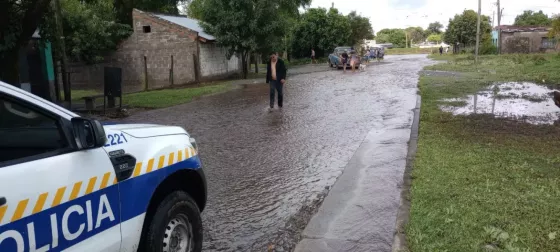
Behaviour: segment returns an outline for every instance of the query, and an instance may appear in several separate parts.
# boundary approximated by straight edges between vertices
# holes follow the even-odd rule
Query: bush
[[[492,42],[488,40],[488,41],[483,42],[479,50],[479,54],[484,55],[497,54],[497,48]]]
[[[542,55],[533,55],[532,60],[533,61],[535,65],[542,65],[548,62]]]

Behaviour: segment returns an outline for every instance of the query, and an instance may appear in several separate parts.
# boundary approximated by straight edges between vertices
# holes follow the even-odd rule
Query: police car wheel
[[[149,226],[144,245],[145,251],[162,252],[195,252],[202,251],[202,243],[203,239],[202,228],[202,223],[199,210],[196,204],[188,194],[182,191],[175,191],[166,197],[159,205]]]

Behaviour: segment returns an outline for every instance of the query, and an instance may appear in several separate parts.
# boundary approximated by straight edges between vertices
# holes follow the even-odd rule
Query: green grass
[[[481,56],[479,65],[474,65],[471,57],[466,55],[454,57],[436,55],[434,59],[448,60],[448,62],[428,67],[426,69],[464,72],[459,77],[421,76],[419,84],[422,101],[419,142],[412,177],[410,221],[407,226],[407,237],[410,251],[422,251],[559,251],[560,245],[560,145],[558,141],[560,126],[539,126],[485,116],[453,116],[440,110],[441,99],[459,97],[476,92],[495,81],[526,81],[545,80],[544,86],[560,82],[560,58],[556,55],[523,55]]]
[[[95,90],[71,90],[71,97],[73,101],[81,100],[84,97],[89,96],[93,96],[98,95],[103,93]],[[61,92],[61,99],[64,100],[64,92]]]
[[[391,49],[385,49],[385,54],[388,55],[396,55],[415,54],[431,54],[437,52],[438,48],[393,48]]]
[[[195,98],[207,95],[226,91],[232,88],[232,86],[228,84],[220,84],[216,85],[204,86],[201,87],[185,88],[167,89],[142,92],[124,95],[122,103],[133,107],[150,108],[162,108],[190,102]]]

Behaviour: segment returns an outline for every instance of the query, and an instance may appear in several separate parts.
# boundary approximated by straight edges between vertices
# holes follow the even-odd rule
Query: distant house
[[[77,61],[70,66],[71,73],[71,84],[73,89],[93,89],[102,90],[104,78],[103,72],[105,66],[118,67],[122,69],[123,92],[132,92],[167,87],[173,85],[180,85],[209,80],[226,78],[240,75],[242,70],[240,58],[233,56],[229,60],[226,56],[226,50],[216,45],[216,38],[204,32],[197,20],[188,18],[184,16],[175,16],[144,12],[134,8],[133,13],[133,34],[127,39],[121,43],[116,51],[107,56],[103,62],[91,66]]]
[[[501,41],[499,41],[502,53],[539,53],[556,52],[560,50],[558,43],[556,38],[549,37],[548,33],[551,28],[542,26],[515,26],[505,25],[495,28],[491,38],[498,40],[497,31],[501,29]]]

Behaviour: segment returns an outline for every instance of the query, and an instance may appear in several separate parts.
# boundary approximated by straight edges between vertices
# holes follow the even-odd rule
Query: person
[[[341,58],[343,59],[341,59],[343,67],[344,72],[346,72],[346,65],[348,61],[348,57],[349,57],[347,52],[346,50],[341,54]]]
[[[355,73],[355,67],[358,62],[357,55],[355,51],[352,51],[351,54],[351,58],[350,63],[352,71],[352,73]]]
[[[311,50],[311,64],[313,64],[313,62],[317,63],[315,56],[315,52],[313,48]]]
[[[440,55],[442,55],[443,51],[443,46],[440,46],[439,51]]]
[[[283,86],[286,81],[286,68],[283,60],[279,58],[277,52],[272,52],[270,55],[270,60],[267,64],[267,68],[266,83],[270,85],[270,107],[269,111],[272,111],[274,108],[275,94],[275,90],[278,94],[278,106],[281,110],[283,106]]]
[[[377,49],[377,54],[376,56],[377,62],[380,62],[382,55],[382,51],[383,47],[381,47]]]
[[[449,47],[446,47],[445,49],[445,53],[448,54]]]

